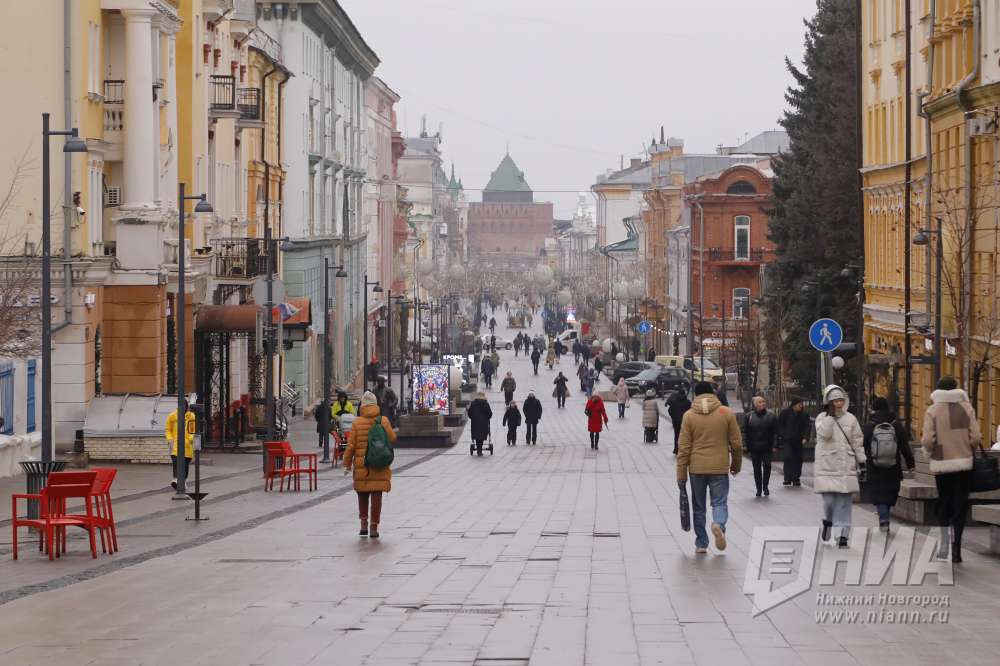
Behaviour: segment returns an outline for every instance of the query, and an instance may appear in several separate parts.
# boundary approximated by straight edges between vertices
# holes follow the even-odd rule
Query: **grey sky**
[[[397,110],[404,135],[419,132],[421,114],[426,114],[432,131],[443,121],[446,169],[453,160],[471,201],[479,201],[479,192],[502,157],[507,145],[539,200],[555,201],[557,216],[569,216],[576,203],[575,191],[588,189],[599,172],[618,167],[620,155],[637,157],[663,124],[667,135],[684,138],[686,151],[712,152],[719,143],[731,145],[762,130],[774,129],[785,105],[783,94],[791,79],[784,67],[785,55],[799,63],[803,49],[804,19],[816,11],[812,0],[619,0],[613,3],[595,0],[339,0],[382,61],[376,73],[403,97]]]

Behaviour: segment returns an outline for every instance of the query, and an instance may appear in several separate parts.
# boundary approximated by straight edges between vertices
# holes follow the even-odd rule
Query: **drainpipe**
[[[972,259],[975,248],[975,223],[972,211],[973,201],[973,185],[974,167],[972,161],[972,138],[966,121],[964,137],[965,203],[965,231],[968,242],[968,249],[963,259],[965,282],[963,286],[963,310],[968,321],[962,342],[964,352],[963,371],[967,390],[971,379],[971,339],[972,317]],[[981,27],[981,0],[973,0],[973,67],[971,72],[958,83],[955,89],[956,101],[966,115],[973,109],[964,97],[968,87],[979,77],[980,69]]]
[[[51,329],[52,335],[72,324],[72,277],[71,264],[72,216],[76,213],[72,204],[72,153],[64,153],[63,224],[63,300],[64,318],[62,322]],[[64,127],[72,127],[72,85],[71,76],[72,68],[71,25],[71,0],[63,0],[64,71],[63,76],[64,100]]]
[[[904,382],[904,421],[907,435],[912,432],[912,374],[911,357],[912,345],[909,318],[912,305],[911,289],[912,285],[911,247],[912,225],[912,82],[911,72],[912,68],[912,47],[911,0],[905,0],[905,90],[907,91],[905,103],[905,142],[904,157],[905,161],[904,184],[904,245],[905,249],[904,284]],[[858,122],[860,126],[862,116],[861,99],[861,77],[859,72],[858,82],[859,96]],[[861,134],[859,130],[859,159],[861,156]],[[860,359],[864,358],[863,350],[858,350],[861,354]],[[860,199],[863,206],[863,193]],[[863,207],[861,213],[864,220]],[[863,382],[863,378],[859,378],[859,382]]]
[[[260,156],[260,160],[264,165],[264,191],[265,195],[264,214],[264,225],[269,227],[270,176],[270,165],[266,158],[266,122],[261,129]],[[272,68],[261,77],[260,107],[262,116],[266,114],[267,105],[266,101],[267,95],[267,79],[278,70],[277,65],[272,65]],[[268,263],[272,260],[270,253],[271,248],[267,248],[268,256]],[[278,131],[280,137],[280,122],[279,120]]]
[[[936,15],[936,0],[930,0],[930,22],[928,34],[927,85],[927,91],[918,94],[918,115],[925,120],[925,155],[926,165],[924,203],[924,229],[932,229],[932,185],[933,181],[932,172],[933,163],[932,144],[932,120],[930,114],[925,108],[925,100],[933,94],[934,55],[935,47],[934,39]],[[932,271],[932,258],[929,244],[925,253],[925,312],[930,315],[932,308],[932,297],[930,284]]]

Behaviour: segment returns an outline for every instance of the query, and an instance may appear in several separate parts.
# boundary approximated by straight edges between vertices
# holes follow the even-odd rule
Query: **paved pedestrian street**
[[[953,585],[941,584],[933,572],[919,586],[893,585],[896,568],[880,584],[849,586],[850,566],[841,563],[836,585],[822,585],[822,565],[806,591],[757,616],[744,589],[754,527],[808,526],[817,532],[821,504],[809,488],[784,489],[777,478],[770,498],[755,499],[749,460],[732,484],[727,551],[695,556],[693,533],[680,530],[670,425],[663,421],[658,444],[642,443],[639,401],[634,401],[623,421],[609,405],[610,423],[595,453],[588,446],[582,396],[575,390],[562,411],[551,397],[553,373],[543,367],[534,378],[528,360],[502,351],[500,373],[514,370],[519,404],[532,388],[545,404],[537,447],[506,447],[499,423],[504,402],[498,389],[487,393],[494,410],[494,456],[469,457],[467,432],[460,444],[441,453],[405,452],[384,505],[380,540],[358,538],[357,502],[338,469],[324,472],[319,493],[297,495],[251,492],[239,496],[243,515],[224,524],[183,522],[183,512],[163,516],[178,546],[135,558],[138,538],[123,537],[121,553],[92,560],[76,540],[64,560],[50,563],[28,547],[22,560],[0,562],[0,582],[32,572],[33,580],[12,587],[0,608],[0,664],[184,665],[403,664],[557,665],[698,664],[996,664],[1000,636],[995,630],[995,601],[1000,595],[1000,580],[995,559],[971,549],[964,564],[956,565]],[[946,595],[901,605],[887,597],[873,603],[877,609],[923,613],[920,624],[817,613],[850,610],[857,601],[834,594]],[[870,510],[855,505],[855,526],[878,525]],[[817,563],[844,553],[821,543]],[[571,355],[556,368],[572,375]],[[925,538],[919,533],[912,552],[916,560]],[[855,543],[850,551],[859,562],[863,547]],[[199,534],[223,532],[200,542]]]

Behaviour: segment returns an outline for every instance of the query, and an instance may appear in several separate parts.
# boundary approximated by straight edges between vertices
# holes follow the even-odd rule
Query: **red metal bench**
[[[300,490],[300,475],[306,475],[308,479],[310,492],[318,487],[318,453],[298,453],[293,450],[290,443],[286,441],[264,442],[267,464],[265,478],[265,491],[273,491],[273,482],[275,477],[279,477],[279,491],[283,493],[285,480],[289,478],[289,490],[293,479],[296,490]]]

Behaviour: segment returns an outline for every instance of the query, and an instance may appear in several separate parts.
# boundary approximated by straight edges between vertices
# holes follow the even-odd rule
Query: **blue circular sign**
[[[817,350],[821,352],[832,352],[843,342],[843,330],[839,323],[832,319],[828,318],[822,318],[815,321],[811,326],[809,330],[809,340],[811,345]]]
[[[641,334],[647,334],[651,332],[652,328],[652,323],[646,320],[643,320],[638,323],[636,327],[637,331]]]

